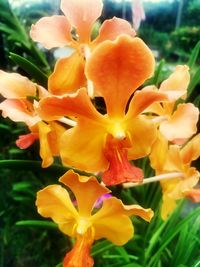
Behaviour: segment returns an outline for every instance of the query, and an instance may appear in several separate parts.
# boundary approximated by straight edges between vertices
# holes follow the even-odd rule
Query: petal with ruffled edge
[[[30,35],[33,40],[42,44],[45,48],[49,49],[57,47],[62,47],[69,44],[72,40],[71,35],[71,26],[66,17],[65,16],[53,15],[55,16],[48,17],[44,17],[39,20],[34,24],[31,26]]]
[[[195,136],[181,149],[181,157],[183,161],[184,164],[189,164],[193,161],[197,159],[200,155],[200,134],[199,134]]]
[[[0,71],[0,93],[3,97],[8,98],[25,98],[28,96],[35,96],[36,92],[36,85],[28,79],[28,78],[16,73],[8,73],[1,70]]]
[[[103,6],[102,0],[71,0],[61,0],[61,9],[73,27],[75,27],[79,36],[79,41],[88,43],[90,39],[90,35],[93,24],[101,14]]]
[[[141,113],[151,105],[156,102],[167,101],[168,99],[168,97],[164,94],[157,91],[151,90],[153,91],[147,90],[142,90],[140,91],[136,91],[129,105],[129,108],[125,119],[130,119],[130,118],[138,115]]]
[[[44,217],[48,218],[48,217],[52,218],[53,221],[58,224],[60,230],[66,234],[70,236],[74,236],[73,229],[75,224],[79,217],[78,213],[73,204],[68,193],[64,188],[59,185],[50,185],[41,190],[37,193],[36,205],[38,210],[38,213]]]
[[[40,117],[38,115],[34,115],[33,106],[30,102],[24,99],[23,100],[15,99],[6,99],[6,100],[0,103],[0,110],[2,110],[2,115],[5,119],[5,117],[9,117],[12,121],[19,122],[23,122],[28,126],[32,126],[41,121]]]
[[[99,197],[105,194],[110,192],[110,190],[99,184],[96,178],[94,177],[81,176],[71,170],[70,170],[62,176],[59,180],[61,182],[70,188],[71,190],[74,194],[76,199],[79,212],[80,216],[85,217],[90,217],[91,213],[92,210],[95,204]]]
[[[175,70],[169,77],[169,78],[162,82],[162,83],[160,87],[160,91],[166,93],[171,101],[175,101],[180,97],[184,99],[187,92],[187,88],[189,84],[190,80],[189,67],[185,65],[178,65]]]
[[[179,138],[177,139],[183,138],[181,139],[189,138],[194,134],[196,133],[197,129],[196,125],[198,120],[199,114],[199,110],[193,104],[189,103],[185,104],[179,104],[176,110],[169,119],[168,121],[163,121],[160,126],[160,130],[163,135],[170,141],[174,141],[172,140]]]
[[[86,79],[84,73],[84,67],[85,63],[83,58],[79,53],[75,52],[72,55],[66,58],[63,58],[57,61],[55,66],[54,71],[49,77],[48,82],[48,86],[49,92],[55,95],[62,95],[68,93],[73,93],[77,91],[80,88],[86,85]]]
[[[77,92],[73,94],[65,95],[58,97],[48,97],[41,100],[39,104],[39,109],[38,111],[41,117],[45,120],[56,120],[63,116],[72,116],[80,118],[84,117],[91,120],[96,121],[104,121],[103,116],[99,113],[97,111],[93,105],[88,95],[87,94],[86,89],[82,88],[77,91]]]
[[[152,211],[150,213],[150,209],[146,210],[141,207],[137,205],[124,206],[122,202],[118,199],[113,197],[104,200],[102,208],[98,212],[92,216],[91,220],[92,220],[95,231],[95,239],[106,238],[112,242],[117,245],[122,245],[129,241],[128,240],[132,238],[134,231],[132,223],[128,216],[135,215],[139,216],[145,219],[150,220],[153,214]]]
[[[104,41],[109,40],[115,40],[118,36],[122,34],[126,34],[132,37],[134,37],[136,34],[135,30],[132,28],[129,22],[123,19],[115,17],[111,18],[113,19],[108,19],[104,21],[99,30],[99,34],[96,39],[92,42],[92,45],[96,45]]]
[[[145,156],[149,154],[151,150],[152,146],[156,139],[157,135],[157,130],[154,124],[144,116],[140,115],[137,117],[127,121],[127,131],[132,144],[131,148],[128,149],[128,156],[129,160],[137,159]]]
[[[103,149],[106,135],[106,131],[103,125],[94,122],[87,119],[81,119],[75,127],[66,131],[63,135],[61,139],[60,153],[62,161],[65,165],[69,165],[82,170],[90,172],[95,172],[104,171],[108,166],[108,162],[104,155]]]
[[[132,38],[126,35],[123,35],[118,37],[115,41],[106,41],[97,46],[94,50],[91,56],[86,63],[86,76],[94,83],[95,89],[100,95],[104,97],[106,104],[108,115],[111,117],[122,117],[124,116],[127,103],[131,95],[146,79],[150,78],[154,70],[154,58],[152,53],[142,40],[138,38]]]

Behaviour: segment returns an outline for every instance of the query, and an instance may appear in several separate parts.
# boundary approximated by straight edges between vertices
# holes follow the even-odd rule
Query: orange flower
[[[153,215],[152,209],[144,209],[138,205],[125,205],[118,199],[114,197],[104,199],[102,207],[98,210],[94,210],[94,206],[99,197],[109,192],[109,190],[103,186],[99,184],[97,180],[93,177],[80,176],[72,171],[67,171],[59,180],[73,192],[77,202],[77,209],[75,208],[67,190],[59,185],[51,185],[38,192],[36,203],[39,213],[44,217],[50,217],[56,223],[57,223],[60,230],[67,235],[76,238],[76,242],[74,248],[65,257],[63,266],[67,266],[88,267],[93,266],[93,259],[89,256],[91,246],[94,241],[102,238],[106,238],[117,245],[124,245],[134,234],[132,223],[129,217],[133,215],[139,216],[145,220],[150,221]]]
[[[17,146],[22,149],[26,149],[35,142],[38,138],[40,142],[40,155],[43,161],[42,164],[43,167],[47,167],[53,163],[53,155],[55,156],[59,154],[58,146],[60,137],[65,130],[65,128],[55,122],[46,123],[42,121],[37,112],[38,103],[35,99],[37,98],[40,99],[49,94],[44,88],[32,82],[27,78],[16,73],[7,73],[0,70],[0,94],[6,99],[0,103],[0,110],[2,110],[2,116],[7,117],[16,122],[24,122],[30,129],[31,133],[24,135],[19,136],[19,138],[16,142]]]
[[[168,101],[163,102],[162,104],[158,103],[154,103],[144,111],[149,112],[160,116],[154,118],[155,123],[157,121],[159,125],[159,129],[162,134],[167,140],[177,144],[182,144],[189,138],[196,133],[197,129],[196,125],[198,120],[199,114],[199,110],[191,103],[185,103],[176,105],[176,101],[181,98],[184,99],[187,93],[187,88],[189,84],[190,78],[189,72],[189,68],[186,66],[178,65],[173,73],[171,74],[169,78],[162,82],[159,90],[154,86],[149,86],[143,89],[149,91],[158,91],[164,93],[168,96]]]
[[[113,19],[105,21],[100,28],[98,37],[95,40],[91,41],[91,31],[95,21],[96,21],[101,14],[103,5],[102,0],[61,0],[61,9],[65,15],[46,17],[42,18],[34,25],[32,25],[30,33],[33,40],[41,43],[48,49],[59,47],[67,46],[75,49],[71,56],[58,60],[53,73],[49,76],[49,85],[48,87],[50,92],[57,95],[61,95],[65,93],[73,93],[79,88],[86,85],[86,81],[84,73],[85,59],[87,59],[90,54],[90,49],[92,49],[105,40],[113,40],[121,34],[126,34],[131,36],[135,36],[135,31],[133,30],[128,22],[122,19],[114,17]],[[76,34],[72,36],[71,34],[72,28],[76,30]]]
[[[200,141],[200,134],[198,134],[182,147],[176,145],[172,145],[168,146],[166,139],[160,135],[160,136],[154,144],[150,158],[151,163],[152,167],[156,170],[156,174],[163,174],[173,172],[179,172],[180,176],[176,178],[172,178],[169,180],[162,180],[161,184],[163,192],[163,202],[161,214],[164,219],[172,212],[176,205],[176,200],[180,199],[190,194],[194,190],[193,187],[197,184],[199,180],[200,174],[195,167],[191,167],[192,161],[197,159],[200,155],[200,149],[199,145]]]
[[[58,119],[64,115],[73,116],[77,118],[77,125],[73,128],[65,132],[61,140],[61,155],[63,163],[87,171],[93,172],[106,171],[103,176],[103,180],[105,184],[110,185],[117,184],[128,181],[141,181],[143,175],[141,170],[130,164],[128,160],[136,159],[144,156],[150,153],[151,146],[156,138],[156,129],[151,121],[140,114],[146,107],[155,101],[166,99],[165,95],[154,92],[136,92],[130,102],[127,113],[126,110],[128,102],[133,92],[148,78],[152,75],[154,68],[154,59],[151,52],[141,39],[135,37],[134,39],[124,35],[119,37],[116,41],[106,41],[98,46],[94,51],[87,63],[86,68],[87,77],[94,83],[95,88],[104,98],[107,109],[107,114],[103,115],[98,112],[93,105],[84,88],[80,89],[76,94],[59,97],[48,97],[43,99],[40,103],[40,115],[47,120]]]

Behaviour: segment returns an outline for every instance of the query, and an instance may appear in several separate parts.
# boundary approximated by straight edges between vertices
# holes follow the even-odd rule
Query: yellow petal
[[[157,130],[155,126],[152,122],[141,115],[137,117],[132,119],[133,120],[129,119],[126,123],[127,123],[127,129],[130,139],[132,143],[132,147],[128,150],[128,158],[131,160],[143,157],[150,153],[151,149],[152,146],[156,139],[157,135]]]
[[[163,135],[170,141],[172,141],[176,139],[184,139],[189,138],[194,134],[196,133],[197,129],[196,125],[198,120],[199,114],[199,110],[192,103],[189,103],[185,104],[179,104],[176,110],[169,119],[168,121],[163,121],[160,126],[160,130]]]
[[[187,92],[187,88],[189,84],[190,80],[189,68],[185,65],[177,65],[175,71],[169,77],[169,78],[162,82],[161,86],[160,87],[160,91],[161,91],[167,94],[170,100],[171,101],[175,101],[179,98],[182,97],[183,99]]]
[[[138,205],[123,205],[122,201],[114,197],[104,200],[102,208],[98,212],[92,216],[93,225],[95,230],[95,239],[104,238],[108,239],[117,245],[122,245],[126,243],[133,235],[133,227],[131,221],[128,216],[134,215],[139,216],[148,221],[150,221],[153,215],[152,209],[144,209]]]
[[[110,192],[110,190],[99,184],[95,177],[91,177],[81,176],[71,170],[70,170],[62,176],[59,180],[61,182],[70,188],[74,194],[77,201],[79,213],[81,217],[90,217],[92,209],[93,208],[95,203],[98,199],[101,196],[105,194]]]
[[[79,215],[78,214],[72,203],[68,193],[65,189],[58,185],[50,185],[45,188],[37,193],[36,205],[38,209],[38,213],[42,215],[44,217],[49,217],[56,223],[57,223],[61,231],[70,236],[74,236],[73,229],[73,228],[77,220]]]
[[[152,168],[158,173],[160,173],[163,169],[166,161],[166,157],[168,150],[168,142],[164,136],[158,132],[158,134],[157,138],[152,147],[152,149],[151,153],[149,157]]]
[[[37,23],[32,25],[31,28],[30,35],[33,40],[42,44],[45,48],[49,49],[57,47],[62,47],[66,45],[72,41],[71,34],[71,26],[67,20],[65,16],[61,16],[55,15],[54,16],[41,18]]]
[[[163,201],[161,211],[161,216],[163,220],[166,220],[170,213],[175,209],[176,205],[176,201],[172,198],[168,197],[167,195],[163,195]]]
[[[80,88],[86,85],[86,79],[84,73],[84,67],[85,63],[83,58],[79,53],[75,52],[72,55],[66,58],[63,58],[57,61],[55,66],[54,71],[49,77],[48,82],[48,86],[49,92],[55,95],[62,95],[68,93],[73,93],[75,92]]]
[[[72,129],[67,130],[63,135],[61,139],[61,156],[63,164],[69,165],[82,170],[90,172],[95,172],[104,171],[108,166],[108,162],[104,155],[103,150],[104,146],[104,142],[106,134],[106,131],[103,125],[96,123],[87,119],[81,119],[76,126]]]
[[[86,63],[86,75],[90,80],[94,82],[95,89],[100,95],[104,97],[107,107],[108,115],[114,117],[122,117],[124,116],[127,103],[132,93],[147,79],[153,74],[154,68],[154,60],[152,52],[150,50],[140,38],[132,38],[127,35],[121,35],[114,41],[106,41],[97,46],[97,47],[93,52],[91,56]]]
[[[181,149],[181,156],[184,163],[185,164],[190,164],[192,161],[197,159],[200,155],[200,134],[199,134],[195,136]]]
[[[102,207],[97,213],[92,216],[91,220],[92,220],[95,231],[95,239],[106,238],[112,242],[117,245],[123,245],[130,240],[133,236],[134,231],[131,220],[129,218],[124,211],[122,202],[116,198],[111,197],[113,198],[106,199],[103,203]]]
[[[49,142],[48,136],[51,131],[51,127],[42,121],[38,123],[39,138],[40,144],[40,156],[42,159],[42,167],[45,168],[51,165],[53,162],[54,161],[52,153]]]

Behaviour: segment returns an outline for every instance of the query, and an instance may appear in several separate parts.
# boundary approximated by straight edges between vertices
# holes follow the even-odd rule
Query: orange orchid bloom
[[[107,114],[103,115],[96,110],[87,94],[84,88],[80,89],[76,94],[57,97],[46,97],[40,103],[40,116],[47,120],[58,119],[62,116],[72,116],[77,118],[77,125],[73,128],[65,132],[61,139],[61,156],[63,163],[86,171],[93,172],[103,171],[103,181],[107,186],[129,181],[141,181],[143,177],[142,171],[130,164],[129,160],[137,159],[150,153],[151,147],[156,138],[156,128],[150,120],[140,114],[146,107],[155,101],[165,100],[166,96],[157,92],[144,92],[140,91],[136,92],[130,102],[128,109],[126,113],[127,104],[134,91],[147,79],[152,75],[154,68],[154,59],[152,53],[140,38],[132,38],[125,35],[119,37],[114,41],[106,41],[98,46],[93,52],[86,65],[86,76],[93,82],[96,89],[104,98],[107,110]]]
[[[42,164],[43,167],[47,167],[53,163],[53,156],[59,155],[58,147],[60,136],[65,132],[65,128],[55,122],[46,123],[42,121],[37,112],[38,102],[32,99],[38,98],[42,99],[43,97],[48,95],[48,92],[42,87],[32,82],[27,78],[23,76],[16,73],[8,73],[0,70],[0,94],[6,99],[0,103],[0,110],[2,110],[2,117],[9,117],[12,121],[19,122],[24,122],[28,126],[31,133],[24,135],[19,136],[19,138],[16,142],[17,146],[22,149],[26,149],[35,142],[38,138],[40,142],[40,155],[43,161]]]
[[[86,79],[84,73],[85,59],[87,59],[90,54],[90,50],[92,50],[100,43],[106,40],[113,40],[121,34],[126,34],[133,37],[135,36],[135,32],[127,21],[119,18],[114,17],[113,19],[107,20],[103,23],[99,31],[99,35],[95,40],[91,41],[91,33],[94,22],[98,19],[101,14],[103,6],[102,0],[61,0],[61,5],[60,7],[64,15],[45,17],[40,19],[36,24],[31,27],[30,35],[34,41],[40,42],[45,47],[48,49],[67,46],[75,49],[71,56],[58,60],[55,66],[54,72],[49,76],[49,90],[52,94],[61,95],[65,93],[74,93],[77,89],[86,85]],[[76,30],[76,34],[72,36],[71,32],[72,28]]]
[[[167,140],[177,144],[182,144],[193,135],[196,133],[197,129],[196,125],[198,121],[199,115],[199,110],[191,103],[185,103],[176,105],[176,101],[181,98],[184,99],[187,94],[187,88],[189,84],[190,79],[189,68],[183,65],[178,65],[175,70],[170,76],[170,77],[161,83],[159,90],[154,86],[148,86],[142,90],[157,91],[167,94],[169,100],[162,103],[154,103],[145,110],[145,112],[150,112],[159,116],[160,117],[155,117],[155,121],[157,121],[159,125],[159,129],[162,134]]]
[[[180,173],[179,177],[169,179],[160,181],[163,193],[163,202],[161,214],[163,219],[167,218],[168,214],[172,212],[176,205],[176,200],[183,198],[188,195],[188,197],[193,195],[195,199],[195,192],[198,199],[198,193],[193,191],[193,187],[196,186],[199,180],[200,174],[195,167],[191,167],[192,161],[196,160],[200,155],[200,149],[199,145],[200,141],[200,134],[198,134],[189,141],[182,147],[176,145],[172,145],[168,146],[166,139],[160,135],[156,142],[154,143],[151,155],[150,156],[151,166],[156,170],[156,174],[164,174],[172,172],[176,172]]]
[[[153,215],[153,211],[150,209],[144,209],[138,205],[124,205],[121,200],[114,197],[104,199],[102,207],[98,210],[94,209],[96,201],[103,195],[111,191],[99,184],[95,177],[80,176],[71,170],[62,176],[59,180],[73,192],[77,202],[77,209],[75,208],[68,192],[68,191],[59,185],[50,185],[37,193],[37,198],[36,203],[39,214],[46,218],[50,217],[58,226],[61,231],[68,236],[76,238],[76,242],[71,252],[67,253],[64,260],[63,266],[68,267],[72,266],[83,267],[89,267],[93,266],[93,260],[90,254],[90,249],[94,241],[102,238],[106,238],[117,245],[124,245],[133,235],[134,231],[132,223],[129,216],[135,215],[140,217],[149,222]]]

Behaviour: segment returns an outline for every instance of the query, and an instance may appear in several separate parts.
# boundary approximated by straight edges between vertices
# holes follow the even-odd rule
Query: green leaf
[[[92,252],[91,255],[94,256],[95,256],[102,253],[102,252],[106,251],[110,248],[114,247],[115,245],[112,243],[106,240],[102,240],[104,241],[100,241],[95,244],[92,248]]]
[[[165,62],[165,61],[163,58],[158,65],[155,72],[153,79],[153,84],[158,87],[159,83],[160,83],[160,79],[162,72]]]
[[[41,85],[45,87],[47,87],[47,83],[48,79],[47,75],[43,72],[35,65],[26,59],[16,54],[12,53],[10,53],[10,58],[16,63],[26,72],[33,78]]]
[[[199,67],[193,76],[190,82],[188,89],[188,94],[187,101],[193,92],[195,88],[200,81],[200,69]]]
[[[188,62],[188,66],[191,68],[193,68],[193,67],[195,64],[197,59],[200,52],[200,41],[199,41],[194,48],[192,52]]]
[[[56,226],[58,225],[53,222],[42,220],[24,220],[16,222],[16,226],[20,226],[33,227],[51,228],[55,229],[59,228]]]

